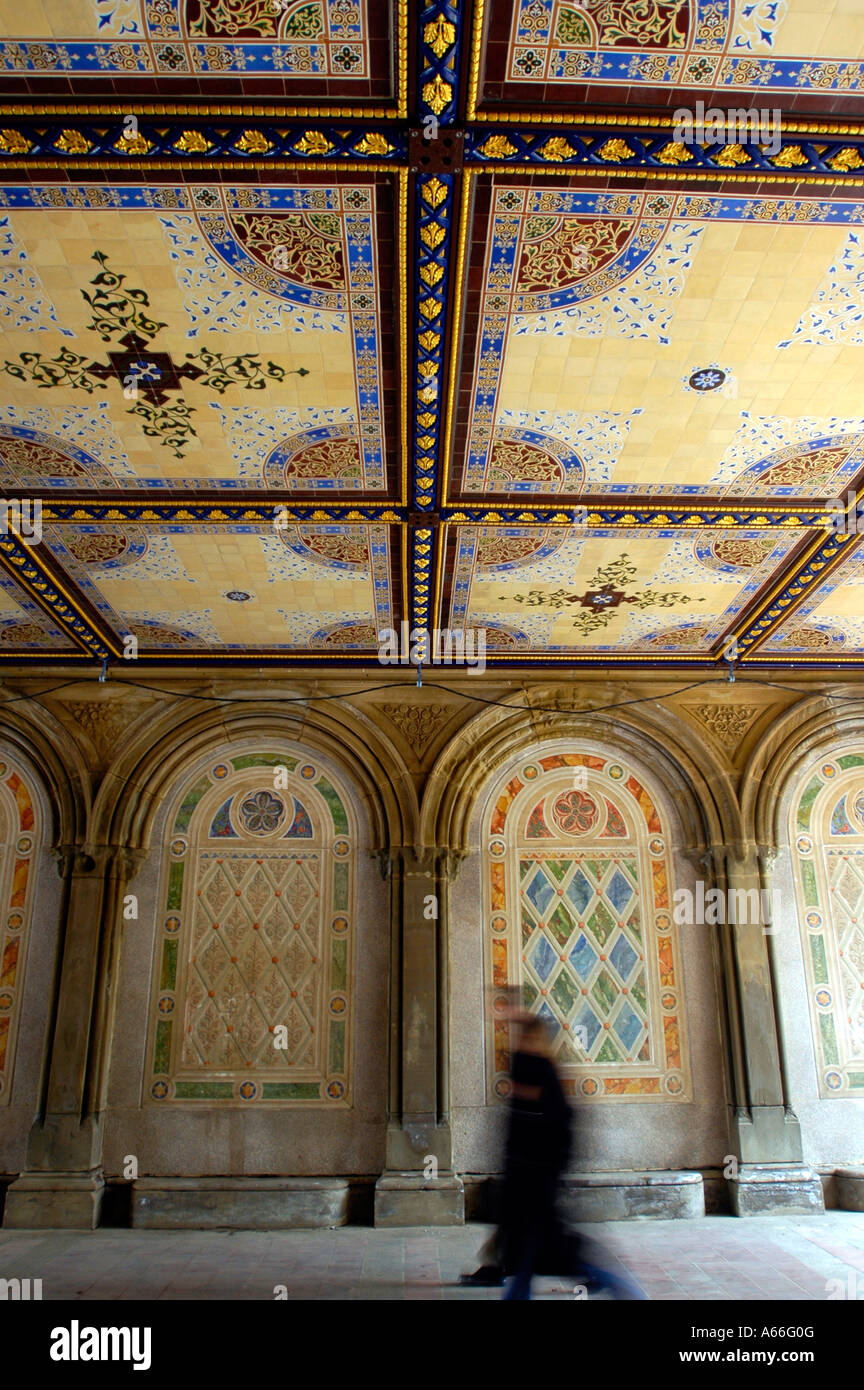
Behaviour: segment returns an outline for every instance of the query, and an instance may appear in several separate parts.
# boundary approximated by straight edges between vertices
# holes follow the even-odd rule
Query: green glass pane
[[[333,873],[334,897],[334,909],[339,910],[348,910],[348,865],[344,863],[337,863],[334,867]]]
[[[284,766],[290,771],[297,767],[297,759],[288,756],[276,754],[269,755],[257,754],[247,754],[235,757],[231,761],[235,771],[253,767],[265,767]]]
[[[629,998],[636,1003],[643,1016],[647,1014],[647,997],[644,979],[644,972],[641,972],[636,982],[629,987]]]
[[[571,866],[570,861],[554,860],[546,860],[545,866],[550,875],[559,882],[563,881]]]
[[[332,950],[331,984],[333,989],[343,989],[347,987],[347,942],[343,940],[334,940]]]
[[[604,1013],[608,1013],[619,996],[619,990],[609,973],[604,968],[596,979],[591,991],[592,997]]]
[[[613,1063],[623,1060],[623,1056],[611,1036],[607,1034],[605,1041],[593,1060],[598,1063]]]
[[[814,982],[819,985],[828,985],[828,970],[824,938],[820,937],[811,937],[810,942],[813,967]]]
[[[539,996],[539,991],[532,983],[526,980],[523,986],[523,995],[525,1006],[530,1009]]]
[[[811,907],[818,907],[819,903],[814,863],[803,859],[799,864],[802,886],[806,904]]]
[[[345,1073],[345,1022],[334,1022],[330,1024],[329,1049],[329,1069],[331,1073]]]
[[[561,945],[565,944],[573,933],[575,922],[563,904],[560,902],[547,922],[547,926]]]
[[[836,760],[839,766],[844,770],[853,767],[864,766],[864,756],[853,754],[848,754],[840,757]]]
[[[320,1099],[320,1083],[265,1083],[262,1088],[263,1098],[269,1100],[282,1099],[287,1100]]]
[[[617,919],[613,917],[606,905],[600,900],[587,920],[586,925],[598,942],[603,946],[617,926]]]
[[[826,1063],[835,1064],[839,1063],[839,1054],[833,1017],[829,1015],[820,1015],[819,1020],[822,1039],[823,1056]]]
[[[153,1065],[153,1074],[167,1075],[169,1071],[171,1033],[172,1029],[172,1022],[161,1020],[157,1023],[154,1052]]]
[[[181,862],[175,862],[170,865],[166,905],[169,910],[175,910],[180,908],[182,899],[182,889],[185,864]]]
[[[523,879],[533,866],[532,861],[520,860],[519,867],[520,879]]]
[[[822,780],[816,775],[809,783],[802,796],[798,810],[798,825],[800,829],[805,830],[809,829],[813,804],[822,786]]]
[[[166,940],[163,945],[162,966],[160,981],[160,989],[167,990],[173,990],[176,985],[178,945],[177,940]]]
[[[580,997],[578,989],[573,986],[566,972],[562,969],[552,989],[551,996],[564,1018],[568,1017],[573,1006]]]
[[[212,784],[209,777],[205,776],[199,780],[187,794],[179,809],[173,828],[175,833],[183,832],[188,829],[194,809],[202,797],[210,788]]]
[[[331,813],[335,833],[347,833],[349,828],[347,816],[342,802],[334,788],[325,777],[321,776],[315,785],[325,800]]]
[[[864,1073],[853,1072],[848,1074],[847,1080],[848,1086],[852,1089],[864,1089]]]
[[[175,1086],[175,1094],[177,1099],[231,1099],[233,1095],[233,1088],[231,1083],[215,1082],[178,1082]]]

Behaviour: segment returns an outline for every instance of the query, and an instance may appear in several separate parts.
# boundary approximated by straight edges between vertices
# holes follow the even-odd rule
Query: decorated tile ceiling
[[[152,663],[368,664],[398,625],[484,633],[495,663],[635,668],[811,665],[864,662],[864,577],[854,508],[864,489],[864,128],[856,124],[864,82],[864,0],[673,0],[502,0],[494,5],[323,0],[45,0],[28,8],[0,0],[0,478],[7,523],[0,537],[0,662],[121,663],[131,646]],[[771,115],[768,127],[680,132],[680,115],[700,103]]]

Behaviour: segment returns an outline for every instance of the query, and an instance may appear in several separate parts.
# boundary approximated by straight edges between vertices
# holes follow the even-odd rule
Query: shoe
[[[500,1287],[504,1284],[503,1274],[499,1267],[491,1265],[486,1265],[478,1268],[474,1273],[459,1275],[459,1284],[463,1286]]]

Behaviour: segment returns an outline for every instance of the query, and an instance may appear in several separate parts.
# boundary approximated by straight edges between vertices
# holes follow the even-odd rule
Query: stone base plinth
[[[840,1210],[864,1212],[864,1169],[848,1169],[838,1168],[835,1172],[835,1190],[837,1205]]]
[[[448,1175],[433,1179],[427,1179],[415,1173],[389,1173],[383,1175],[377,1182],[375,1192],[375,1227],[438,1226],[463,1225],[465,1220],[464,1186],[461,1179],[454,1175]]]
[[[326,1228],[344,1225],[347,1218],[349,1183],[339,1178],[314,1178],[196,1177],[192,1178],[145,1178],[136,1180],[132,1185],[131,1226],[140,1229],[211,1229],[215,1228],[262,1229]]]
[[[823,1188],[818,1174],[804,1165],[745,1164],[740,1166],[737,1177],[728,1179],[732,1211],[735,1216],[743,1217],[789,1213],[813,1214],[824,1212]]]
[[[566,1177],[562,1182],[561,1203],[562,1211],[574,1223],[638,1218],[647,1219],[670,1219],[705,1216],[705,1199],[702,1175],[697,1171],[667,1171],[649,1172],[623,1171],[583,1173]]]
[[[98,1225],[105,1184],[101,1173],[51,1173],[30,1172],[22,1174],[7,1187],[2,1226],[9,1229],[95,1229]]]

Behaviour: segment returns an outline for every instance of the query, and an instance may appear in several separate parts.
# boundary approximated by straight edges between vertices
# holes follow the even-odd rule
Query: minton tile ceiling
[[[254,0],[86,0],[13,7],[0,0],[0,51],[11,101],[0,114],[0,472],[2,496],[43,507],[39,544],[0,533],[0,660],[120,661],[131,638],[146,660],[370,663],[397,624],[484,632],[498,662],[715,668],[732,649],[744,663],[832,665],[864,659],[858,534],[830,530],[832,500],[864,497],[864,146],[845,115],[859,85],[863,3],[679,4],[425,3],[406,31],[407,8],[332,0],[263,8]],[[742,106],[771,86],[788,117],[780,150],[673,140],[669,110],[685,91],[713,100],[726,83]],[[140,132],[126,138],[130,83]],[[91,99],[81,114],[67,100],[75,88]]]
[[[632,100],[641,101],[640,90],[665,88],[697,92],[754,89],[766,95],[829,90],[839,95],[860,90],[864,73],[864,10],[856,0],[693,0],[508,0],[486,6],[486,29],[476,28],[475,42],[480,61],[479,101],[481,109],[502,101],[508,105],[542,103],[562,104],[588,85],[596,92],[629,87]]]
[[[287,94],[296,89],[325,100],[381,99],[392,95],[391,7],[371,0],[46,0],[25,7],[13,0],[0,0],[0,68],[8,74],[38,77],[52,74],[176,79],[218,79],[241,91],[239,84],[262,78],[280,78]]]

